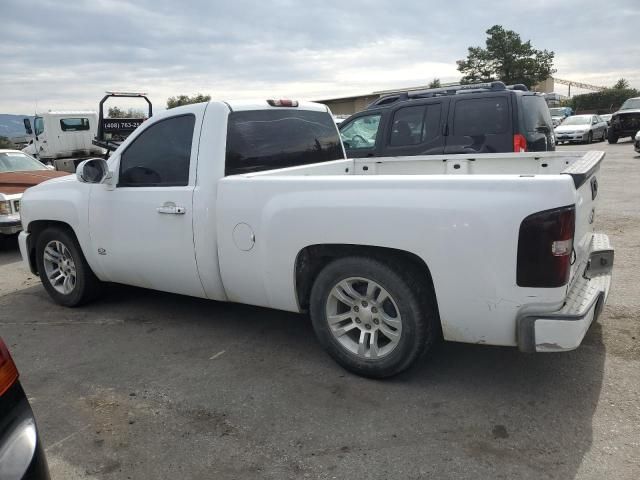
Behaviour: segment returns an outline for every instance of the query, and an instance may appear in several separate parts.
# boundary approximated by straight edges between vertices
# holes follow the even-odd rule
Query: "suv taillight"
[[[519,234],[517,262],[517,285],[521,287],[552,288],[563,286],[569,281],[575,229],[575,205],[539,212],[525,218],[521,224]]]
[[[527,150],[527,143],[526,139],[523,135],[519,134],[515,134],[513,137],[513,151],[516,152],[526,152]]]
[[[18,372],[14,363],[4,342],[0,338],[0,397],[15,383],[18,378]]]

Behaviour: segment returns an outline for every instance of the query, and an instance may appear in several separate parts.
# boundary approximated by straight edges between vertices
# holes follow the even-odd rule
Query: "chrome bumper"
[[[0,234],[9,235],[17,233],[22,230],[22,227],[19,214],[12,214],[7,216],[3,216],[0,220]]]
[[[568,293],[564,306],[559,311],[537,315],[528,313],[518,318],[517,323],[517,342],[520,350],[526,352],[553,352],[573,350],[580,345],[592,322],[597,319],[603,308],[610,290],[614,253],[607,236],[603,234],[594,234],[592,241],[592,248],[589,261],[582,276],[575,282]]]

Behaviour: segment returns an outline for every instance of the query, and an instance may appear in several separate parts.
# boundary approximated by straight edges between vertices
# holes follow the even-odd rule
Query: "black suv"
[[[339,129],[349,158],[384,156],[404,156],[469,153],[491,153],[556,150],[552,119],[547,104],[541,95],[528,91],[524,85],[507,86],[502,82],[496,81],[490,83],[463,85],[394,94],[377,99],[363,111],[353,115],[341,123]]]

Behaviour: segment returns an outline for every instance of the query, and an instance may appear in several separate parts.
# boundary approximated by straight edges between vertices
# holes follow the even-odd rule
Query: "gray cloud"
[[[0,9],[2,25],[0,92],[0,112],[31,113],[37,100],[39,108],[94,108],[104,89],[147,90],[158,107],[171,95],[200,92],[223,98],[240,98],[291,95],[301,98],[322,98],[425,83],[437,76],[447,81],[459,78],[454,61],[464,57],[468,46],[484,44],[485,30],[495,23],[515,30],[537,47],[556,51],[557,76],[599,84],[610,84],[623,75],[640,88],[640,45],[631,39],[640,20],[640,6],[636,0],[611,0],[605,3],[586,0],[485,2],[466,0],[395,2],[377,0],[335,1],[233,1],[103,0],[64,2],[52,0],[3,0]]]

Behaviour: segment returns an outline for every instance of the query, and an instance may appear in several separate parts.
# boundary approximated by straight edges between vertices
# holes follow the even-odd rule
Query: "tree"
[[[624,78],[620,78],[612,88],[615,89],[619,90],[624,89],[629,89],[630,85],[628,81]]]
[[[198,93],[190,97],[186,95],[180,95],[176,97],[171,97],[167,99],[167,109],[169,109],[185,105],[197,103],[207,102],[211,100],[211,96]]]
[[[500,80],[507,84],[521,83],[529,88],[548,78],[556,71],[553,67],[554,51],[538,50],[533,48],[530,41],[523,42],[519,34],[511,30],[505,30],[501,25],[495,25],[487,30],[486,48],[478,47],[469,47],[467,59],[457,61],[458,69],[463,75],[460,83],[470,83]]]
[[[11,142],[9,138],[2,136],[0,136],[0,148],[9,149],[14,149],[15,145]]]
[[[141,110],[130,108],[125,111],[116,106],[117,107],[109,107],[108,112],[108,118],[145,118],[146,114]]]
[[[429,83],[428,88],[441,88],[441,82],[439,78],[435,78]]]

